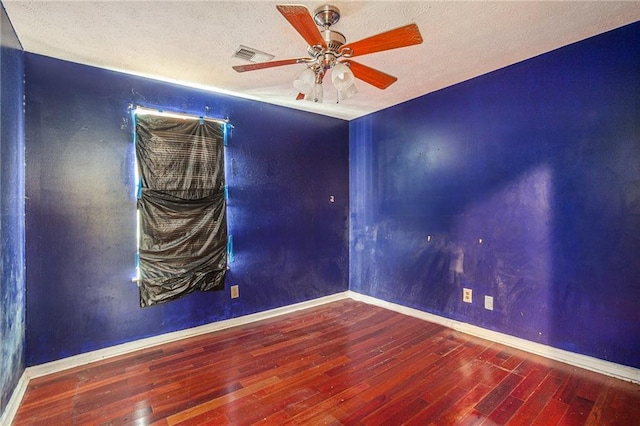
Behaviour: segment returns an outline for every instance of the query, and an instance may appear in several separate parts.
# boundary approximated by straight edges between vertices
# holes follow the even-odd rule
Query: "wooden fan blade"
[[[385,89],[395,82],[397,78],[375,69],[350,60],[342,61],[348,64],[355,77],[380,89]]]
[[[310,46],[320,45],[326,48],[327,46],[322,34],[309,13],[306,7],[295,5],[277,5],[276,7],[280,12],[298,32]]]
[[[352,56],[354,57],[387,50],[419,44],[423,42],[422,37],[416,24],[411,24],[369,37],[352,43],[348,43],[341,47],[341,52],[348,48],[352,50]]]
[[[297,59],[289,59],[273,61],[256,63],[235,66],[231,67],[238,72],[243,72],[275,67],[287,65],[296,64],[304,60]]]

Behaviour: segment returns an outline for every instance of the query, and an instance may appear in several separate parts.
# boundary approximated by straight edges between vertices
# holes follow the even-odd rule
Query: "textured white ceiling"
[[[349,120],[362,116],[609,30],[640,20],[640,1],[497,1],[330,1],[341,9],[341,20],[331,28],[340,32],[351,42],[410,23],[418,24],[424,40],[422,44],[359,57],[356,61],[398,77],[398,81],[385,90],[378,89],[358,80],[358,94],[336,105],[330,83],[325,83],[325,100],[323,104],[295,100],[297,93],[291,82],[305,67],[301,64],[241,73],[234,72],[231,66],[248,63],[232,56],[240,43],[273,54],[276,60],[306,56],[306,43],[277,10],[275,5],[290,3],[267,1],[47,1],[1,0],[25,50],[30,52],[71,61],[186,84]],[[294,2],[304,5],[312,12],[326,1]]]

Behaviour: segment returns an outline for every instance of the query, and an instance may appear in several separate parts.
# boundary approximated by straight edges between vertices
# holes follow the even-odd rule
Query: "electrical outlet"
[[[494,301],[492,296],[485,295],[484,298],[484,305],[485,309],[489,310],[493,310],[493,303]]]
[[[464,288],[463,289],[463,302],[468,303],[472,303],[472,289]]]
[[[231,294],[231,298],[238,298],[239,296],[239,287],[238,285],[234,285],[230,287]]]

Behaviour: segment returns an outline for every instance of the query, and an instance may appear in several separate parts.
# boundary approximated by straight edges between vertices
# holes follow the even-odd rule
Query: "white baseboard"
[[[0,426],[11,425],[20,405],[27,388],[29,382],[29,378],[25,370],[21,376],[4,411],[0,417]]]
[[[640,383],[640,369],[634,368],[563,350],[443,317],[350,291],[327,296],[270,310],[208,324],[184,330],[164,334],[102,349],[27,368],[21,377],[4,412],[0,418],[0,425],[11,425],[29,382],[33,378],[39,377],[105,359],[183,339],[255,322],[349,298],[437,324],[468,334],[571,365],[631,382]]]
[[[144,349],[204,334],[251,323],[298,311],[349,298],[348,291],[265,311],[178,331],[142,339],[69,357],[62,359],[26,368],[21,377],[6,408],[0,417],[0,426],[11,425],[31,379],[62,371],[83,365],[132,352],[137,350]]]
[[[207,324],[187,329],[142,339],[73,356],[27,368],[26,371],[30,379],[54,373],[93,362],[129,353],[138,350],[152,347],[167,343],[238,326],[243,325],[309,308],[318,306],[335,301],[349,298],[348,291],[331,295],[257,313]]]
[[[640,383],[640,369],[622,365],[592,357],[571,352],[519,338],[502,333],[443,317],[357,293],[349,291],[348,296],[352,299],[391,310],[427,321],[448,327],[466,334],[478,337],[561,362],[574,366],[635,383]]]

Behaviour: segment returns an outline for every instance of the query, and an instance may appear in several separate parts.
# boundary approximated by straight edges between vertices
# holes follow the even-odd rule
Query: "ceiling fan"
[[[308,57],[296,58],[233,66],[237,72],[251,71],[287,65],[304,63],[308,67],[294,80],[294,87],[300,92],[297,99],[305,99],[321,103],[323,96],[322,82],[327,71],[331,70],[331,80],[338,93],[338,102],[357,92],[354,84],[354,77],[381,89],[385,89],[395,82],[398,78],[351,60],[354,57],[422,43],[423,39],[416,24],[410,24],[348,44],[343,34],[329,28],[340,20],[340,11],[336,6],[325,5],[315,9],[313,18],[306,7],[298,5],[276,5],[278,10],[305,40],[308,45],[307,51]]]

